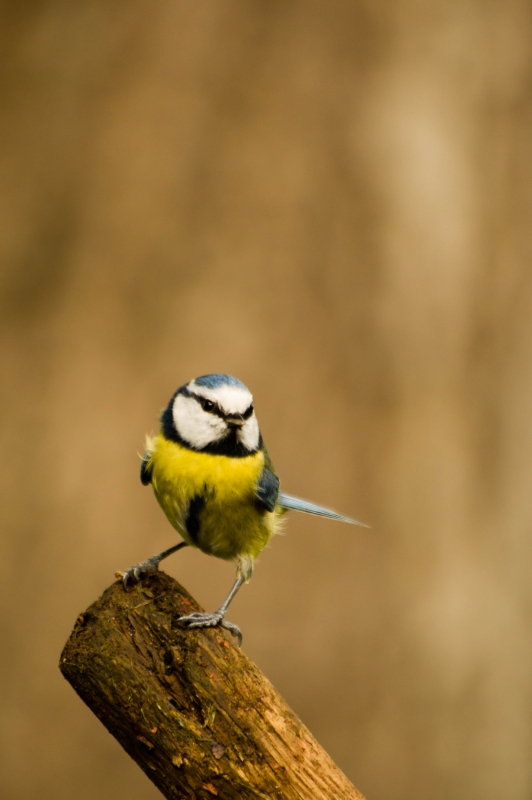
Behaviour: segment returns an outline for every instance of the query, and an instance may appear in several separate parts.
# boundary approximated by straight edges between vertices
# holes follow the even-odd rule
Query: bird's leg
[[[213,627],[220,626],[228,630],[232,635],[238,639],[239,647],[242,642],[242,635],[240,629],[235,624],[225,621],[224,617],[229,605],[239,589],[244,582],[244,578],[239,574],[228,596],[220,608],[215,612],[210,614],[197,612],[179,618],[179,622],[186,626],[187,629],[191,629],[207,627]]]
[[[141,563],[134,565],[124,572],[122,578],[124,586],[126,589],[130,580],[141,581],[142,575],[147,573],[157,571],[161,561],[186,546],[188,543],[183,541],[152,557]]]

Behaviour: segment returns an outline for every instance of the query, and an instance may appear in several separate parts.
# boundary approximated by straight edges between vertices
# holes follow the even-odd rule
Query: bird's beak
[[[242,415],[233,415],[225,419],[227,425],[230,430],[236,430],[242,427],[244,423],[244,419],[243,419]]]

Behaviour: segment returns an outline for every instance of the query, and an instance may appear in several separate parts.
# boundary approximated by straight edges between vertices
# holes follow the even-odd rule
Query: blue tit
[[[187,545],[198,548],[204,553],[237,563],[236,580],[226,600],[215,613],[194,613],[179,619],[188,629],[219,626],[226,628],[241,641],[241,634],[237,626],[224,619],[228,606],[242,584],[251,577],[255,561],[272,536],[279,530],[281,516],[288,510],[296,510],[359,525],[363,524],[311,503],[280,493],[278,478],[263,442],[253,404],[253,398],[246,386],[234,377],[224,374],[211,374],[194,379],[177,390],[162,413],[160,434],[148,438],[140,473],[142,484],[152,485],[156,498],[171,524],[181,536],[183,541],[142,563],[133,566],[123,574],[124,585],[158,568],[162,560]]]

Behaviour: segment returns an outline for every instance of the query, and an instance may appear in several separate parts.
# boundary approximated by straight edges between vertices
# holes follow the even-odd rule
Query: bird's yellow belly
[[[152,483],[156,497],[170,522],[188,543],[211,555],[228,560],[239,558],[255,560],[274,532],[276,514],[263,510],[257,501],[255,489],[264,465],[264,455],[261,451],[243,458],[234,458],[195,452],[158,435],[151,444],[151,456],[150,460]],[[191,505],[195,501],[199,509],[196,516],[197,525],[187,527],[186,521]]]

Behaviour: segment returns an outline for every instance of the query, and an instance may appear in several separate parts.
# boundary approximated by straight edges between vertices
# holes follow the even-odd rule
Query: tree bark
[[[264,676],[227,635],[220,630],[185,631],[179,626],[178,617],[201,608],[173,578],[159,571],[127,591],[118,580],[79,618],[61,656],[60,669],[65,678],[167,799],[236,800],[259,798],[294,800],[358,800],[362,798]]]

